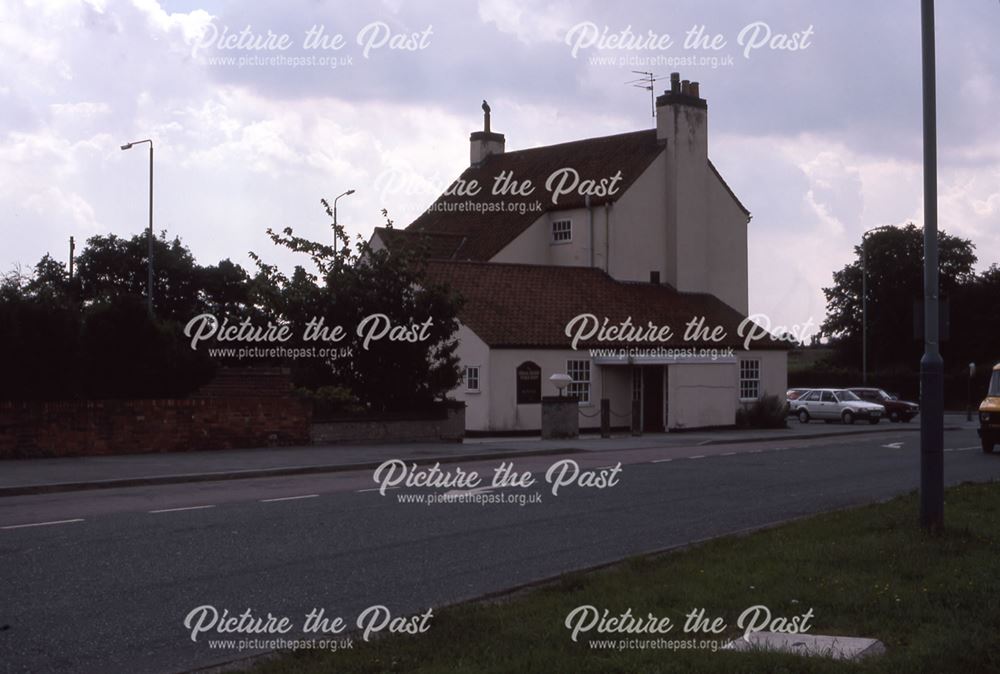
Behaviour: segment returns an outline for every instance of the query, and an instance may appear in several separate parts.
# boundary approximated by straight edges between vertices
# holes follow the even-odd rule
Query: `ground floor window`
[[[739,388],[741,400],[757,400],[760,396],[760,361],[757,359],[740,359],[740,373]]]
[[[466,387],[466,391],[471,392],[480,392],[480,366],[466,366],[464,376]]]
[[[568,385],[567,393],[577,397],[580,403],[590,403],[591,373],[591,365],[589,360],[567,360],[567,374],[574,380]]]

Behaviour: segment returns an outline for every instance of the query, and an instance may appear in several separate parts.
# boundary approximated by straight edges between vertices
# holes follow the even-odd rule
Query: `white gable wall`
[[[543,215],[492,258],[492,262],[571,266],[591,266],[591,247],[594,265],[621,281],[649,282],[651,272],[659,272],[661,280],[682,291],[710,293],[745,315],[748,311],[747,215],[707,163],[707,158],[687,148],[682,148],[682,157],[668,150],[660,154],[612,205],[592,207],[593,237],[591,242],[590,214],[586,208],[550,212]],[[565,244],[552,241],[552,220],[571,219],[573,239]],[[669,202],[674,191],[669,186],[674,177],[679,181],[676,207],[671,208]],[[700,162],[700,170],[692,169],[692,162]]]
[[[460,325],[456,335],[459,342],[456,351],[461,367],[476,366],[480,367],[480,385],[479,392],[468,392],[464,379],[459,386],[448,394],[448,398],[466,402],[466,430],[488,429],[492,397],[499,394],[493,389],[490,362],[490,349],[476,334],[464,325]]]
[[[707,184],[708,194],[708,217],[707,266],[711,271],[707,278],[707,291],[738,311],[744,316],[748,314],[748,216],[732,196],[718,175],[709,168]]]
[[[658,271],[662,282],[669,282],[675,265],[674,255],[669,254],[669,235],[666,216],[667,202],[666,152],[661,152],[649,166],[610,208],[610,265],[605,269],[615,280],[649,282],[651,271]]]

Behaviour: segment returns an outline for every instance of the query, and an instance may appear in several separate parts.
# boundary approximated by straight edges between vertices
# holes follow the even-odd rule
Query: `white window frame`
[[[570,376],[574,380],[567,386],[567,395],[577,396],[579,405],[591,405],[592,368],[590,359],[568,359],[566,367],[566,374]]]
[[[760,399],[761,395],[761,363],[760,359],[752,358],[739,359],[739,395],[741,401],[754,401]]]
[[[465,383],[467,393],[481,393],[481,366],[475,365],[471,365],[469,366],[465,366],[463,373],[463,379]],[[476,371],[474,377],[470,377],[470,371],[472,370]],[[474,379],[475,383],[474,388],[471,383]]]
[[[568,218],[560,218],[551,222],[551,240],[552,244],[563,244],[572,242],[572,220]],[[565,225],[565,228],[560,227],[558,230],[556,225]]]

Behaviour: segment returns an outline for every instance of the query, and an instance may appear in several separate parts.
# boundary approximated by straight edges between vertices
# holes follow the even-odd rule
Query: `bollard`
[[[601,416],[600,420],[601,428],[601,438],[611,438],[610,425],[610,400],[606,398],[602,398],[600,401],[600,410]]]
[[[642,436],[642,431],[640,423],[641,421],[641,401],[637,400],[632,400],[631,421],[631,434],[634,436]]]

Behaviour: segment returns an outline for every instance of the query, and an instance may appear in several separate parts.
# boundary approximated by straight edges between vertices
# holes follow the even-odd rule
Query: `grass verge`
[[[636,558],[599,572],[566,575],[555,583],[499,601],[463,605],[435,611],[429,632],[414,636],[390,636],[335,653],[299,652],[260,665],[254,674],[310,674],[332,672],[485,672],[695,672],[835,672],[980,673],[1000,670],[1000,483],[959,486],[946,491],[946,533],[928,537],[916,526],[917,498],[912,494],[885,503],[818,516],[746,536],[724,538],[666,555]],[[670,617],[676,627],[664,639],[688,639],[681,631],[685,613],[703,607],[708,615],[723,617],[730,627],[720,639],[739,636],[735,621],[745,608],[761,603],[776,616],[796,616],[813,609],[810,633],[873,637],[884,641],[888,654],[852,663],[784,654],[713,652],[709,649],[595,649],[588,640],[629,638],[656,639],[657,635],[583,635],[574,643],[564,622],[568,613],[580,605],[592,605],[616,615],[628,609],[638,616]]]

